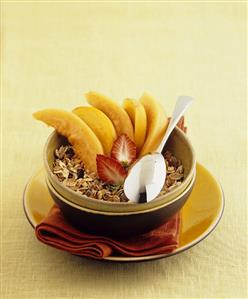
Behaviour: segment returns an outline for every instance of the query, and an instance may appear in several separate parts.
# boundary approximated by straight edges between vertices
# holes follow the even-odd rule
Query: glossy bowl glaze
[[[73,203],[85,208],[98,211],[127,213],[128,212],[143,211],[160,206],[173,200],[184,191],[192,180],[195,170],[196,164],[196,160],[193,148],[187,136],[179,129],[175,128],[170,137],[166,145],[165,150],[170,150],[177,158],[181,160],[184,168],[184,181],[178,186],[168,193],[155,199],[148,203],[134,203],[130,202],[124,203],[116,203],[97,200],[78,193],[63,185],[52,172],[52,166],[54,159],[54,152],[60,145],[68,143],[66,138],[54,132],[50,135],[44,149],[44,164],[48,179],[55,190],[63,197]]]
[[[128,212],[124,213],[118,212],[109,212],[92,210],[73,203],[62,196],[56,191],[48,179],[46,180],[49,191],[54,201],[60,208],[66,219],[75,227],[85,232],[102,235],[123,237],[147,232],[163,224],[167,220],[181,209],[192,191],[195,180],[195,173],[194,171],[192,180],[181,194],[172,200],[159,206],[140,211]]]

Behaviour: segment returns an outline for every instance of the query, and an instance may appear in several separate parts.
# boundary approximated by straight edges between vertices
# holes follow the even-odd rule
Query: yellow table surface
[[[246,166],[246,91],[246,2],[171,3],[98,3],[28,2],[2,2],[2,105],[1,109],[3,142],[1,147],[3,160],[1,213],[2,223],[1,255],[2,259],[2,281],[1,298],[196,298],[223,297],[239,298],[247,296],[247,239]],[[84,103],[83,94],[90,90],[96,90],[111,96],[119,101],[126,97],[138,98],[144,91],[148,91],[164,104],[169,115],[177,95],[192,95],[196,100],[187,115],[188,132],[195,149],[198,161],[207,167],[221,182],[226,196],[226,208],[221,222],[215,231],[203,242],[182,254],[162,260],[133,264],[102,263],[73,256],[46,246],[37,241],[31,227],[24,216],[22,205],[22,197],[24,186],[31,175],[42,166],[42,149],[50,130],[32,118],[31,113],[39,109],[50,107],[69,109]]]

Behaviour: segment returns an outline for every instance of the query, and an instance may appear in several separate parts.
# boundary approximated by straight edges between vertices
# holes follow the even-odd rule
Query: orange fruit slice
[[[167,117],[161,104],[156,101],[153,97],[146,93],[144,93],[140,99],[140,103],[144,106],[146,112],[147,118],[147,136],[144,144],[139,155],[142,156],[150,152],[152,152],[156,150],[162,140],[169,123],[168,117]]]
[[[42,121],[48,125],[54,127],[58,133],[66,137],[73,147],[75,152],[84,164],[86,170],[96,173],[97,171],[96,162],[96,158],[97,154],[103,154],[103,148],[99,140],[95,134],[87,124],[76,115],[71,112],[66,111],[58,109],[44,109],[33,114],[34,118],[38,120]]]
[[[125,110],[128,114],[133,124],[134,128],[134,140],[136,145],[139,151],[141,149],[144,143],[146,135],[147,127],[147,119],[146,112],[143,105],[140,102],[133,99],[125,99],[123,105],[123,106]]]
[[[107,97],[99,93],[95,92],[90,92],[86,94],[86,98],[89,104],[100,110],[107,115],[112,122],[115,128],[117,135],[125,134],[132,140],[134,140],[134,135],[132,123],[128,115],[125,110],[121,107],[114,101]]]
[[[113,144],[117,137],[115,129],[112,122],[110,120],[103,112],[98,109],[94,107],[89,107],[83,106],[85,107],[78,107],[73,110],[73,114],[74,113],[82,119],[92,130],[96,135],[100,141],[103,147],[105,155],[110,155],[111,149]]]

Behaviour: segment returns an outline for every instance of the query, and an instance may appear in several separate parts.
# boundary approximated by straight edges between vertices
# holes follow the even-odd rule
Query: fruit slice
[[[131,99],[125,99],[123,105],[124,108],[128,114],[133,124],[134,128],[134,139],[138,150],[140,150],[144,143],[146,135],[147,125],[147,119],[145,110],[142,104],[139,102],[135,100]]]
[[[113,158],[107,157],[103,155],[97,155],[96,161],[97,163],[97,172],[100,179],[107,183],[114,184],[122,184],[127,174],[125,168],[121,165],[122,164]]]
[[[103,149],[101,144],[99,140],[93,131],[89,128],[87,124],[77,116],[71,112],[66,111],[57,109],[44,109],[33,114],[34,118],[38,119],[55,128],[57,132],[66,137],[73,147],[75,152],[84,164],[85,168],[91,172],[96,172],[96,154],[103,154]]]
[[[91,128],[98,138],[103,146],[104,152],[106,155],[110,155],[111,150],[113,143],[116,139],[117,137],[115,129],[112,123],[108,117],[101,111],[98,109],[94,107],[78,107],[73,110],[73,114],[74,113],[78,116]]]
[[[125,98],[127,99],[124,99],[123,103],[123,107],[128,114],[134,127],[135,130],[135,118],[136,110],[136,106],[139,105],[144,108],[139,102],[133,99]],[[144,111],[145,113],[145,110]]]
[[[123,134],[119,136],[114,143],[111,152],[111,157],[116,159],[117,160],[123,164],[121,165],[127,166],[136,159],[137,151],[137,149],[135,143],[125,134]]]
[[[142,156],[150,152],[152,152],[156,150],[160,143],[161,142],[169,123],[168,119],[163,109],[162,105],[159,103],[152,97],[148,94],[144,93],[141,98],[140,101],[144,107],[146,112],[147,118],[147,135],[146,140],[141,150],[140,155],[141,156]]]
[[[114,101],[103,95],[96,92],[90,92],[86,94],[86,96],[88,103],[97,108],[107,115],[112,122],[113,122],[117,135],[126,134],[132,140],[134,140],[134,136],[133,127],[130,119],[128,115],[125,110],[121,107]]]

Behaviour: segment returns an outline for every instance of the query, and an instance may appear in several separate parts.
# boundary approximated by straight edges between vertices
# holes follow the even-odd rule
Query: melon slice
[[[144,144],[140,152],[140,156],[146,155],[147,154],[156,150],[161,142],[169,123],[168,117],[167,117],[161,104],[156,101],[153,97],[146,93],[144,93],[140,99],[140,103],[144,106],[146,112],[147,118],[147,136]]]
[[[133,124],[134,128],[134,140],[139,152],[142,147],[144,143],[146,135],[147,127],[147,119],[146,112],[143,105],[138,101],[133,99],[125,99],[123,105],[124,108],[128,114]]]
[[[132,140],[134,140],[134,135],[132,123],[128,115],[125,110],[121,107],[114,101],[103,95],[96,92],[90,92],[86,94],[86,98],[89,104],[100,110],[107,115],[112,122],[115,128],[117,135],[125,134]]]
[[[99,140],[95,134],[86,123],[73,113],[58,109],[44,109],[33,114],[34,118],[38,120],[42,121],[48,125],[54,127],[58,133],[66,137],[73,147],[75,152],[84,164],[86,170],[96,173],[97,172],[96,163],[96,154],[103,154],[103,148]]]
[[[79,107],[74,109],[73,112],[74,113],[82,119],[93,131],[96,135],[100,141],[103,147],[104,151],[105,154],[109,156],[111,151],[112,146],[117,137],[115,129],[112,123],[108,117],[101,111],[98,109],[94,107],[89,107],[83,106],[85,107]]]

